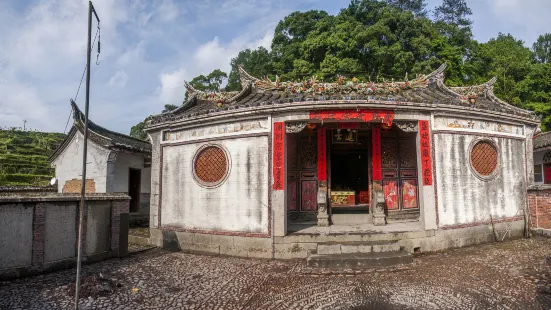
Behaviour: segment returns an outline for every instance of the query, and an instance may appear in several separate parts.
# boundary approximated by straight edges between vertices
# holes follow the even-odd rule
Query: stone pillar
[[[374,203],[373,211],[374,209],[373,218],[373,224],[376,226],[382,226],[386,225],[386,223],[385,206],[384,192],[381,190],[375,190],[374,193]]]
[[[329,216],[327,210],[327,181],[320,181],[319,183],[318,190],[317,199],[318,207],[317,220],[317,224],[318,226],[322,226],[324,227],[329,226]]]
[[[326,132],[326,128],[319,128],[317,131],[317,168],[318,186],[317,201],[318,207],[317,222],[318,226],[329,226],[329,219],[327,207],[327,165]]]
[[[372,132],[372,171],[373,177],[372,192],[374,193],[372,203],[373,221],[374,225],[379,226],[386,225],[385,204],[384,192],[382,185],[382,169],[381,146],[381,132],[379,127],[373,127]]]

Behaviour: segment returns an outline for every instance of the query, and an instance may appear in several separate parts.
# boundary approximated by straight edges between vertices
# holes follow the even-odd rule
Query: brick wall
[[[536,228],[551,229],[551,186],[547,185],[537,185],[529,188],[528,193],[528,200],[530,219],[531,227]]]

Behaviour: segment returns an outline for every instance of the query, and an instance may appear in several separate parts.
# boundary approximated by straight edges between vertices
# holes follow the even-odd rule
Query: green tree
[[[542,130],[546,131],[551,130],[551,62],[539,63],[532,64],[526,78],[515,85],[516,90],[520,101],[524,103],[526,107],[534,111],[538,114],[542,116]]]
[[[472,15],[472,11],[467,5],[465,0],[443,0],[443,3],[439,6],[435,8],[434,12],[434,16],[436,21],[440,21],[449,24],[456,25],[460,27],[469,27],[473,23],[469,18],[470,15]]]
[[[425,9],[426,5],[426,3],[422,0],[386,0],[386,1],[389,6],[397,8],[405,11],[409,11],[413,12],[416,16],[426,16],[427,13]]]
[[[220,92],[221,86],[228,77],[227,73],[224,72],[219,69],[215,69],[210,73],[206,76],[204,75],[200,75],[192,79],[189,83],[192,87],[198,90],[206,92]],[[186,90],[184,102],[188,100],[189,95]]]
[[[274,33],[274,37],[272,41],[271,50],[273,65],[274,70],[284,79],[295,78],[293,72],[292,74],[294,61],[301,58],[301,44],[306,39],[310,32],[315,30],[320,20],[332,19],[333,17],[328,15],[326,11],[309,11],[305,12],[294,12],[287,16],[281,21],[277,25]]]
[[[533,45],[532,49],[535,55],[535,58],[538,62],[543,63],[547,63],[551,61],[551,33],[545,33],[547,34],[540,35],[537,40]]]
[[[498,81],[495,86],[496,92],[502,98],[511,103],[521,105],[522,101],[515,86],[525,78],[532,68],[532,53],[529,49],[525,47],[522,40],[518,40],[508,33],[507,35],[500,33],[497,38],[492,38],[486,43],[479,44],[472,58],[469,62],[470,70],[472,77],[472,84],[485,82],[494,76],[498,76]]]
[[[147,134],[144,130],[146,123],[152,116],[151,115],[147,117],[143,120],[143,121],[131,127],[130,134],[128,134],[132,137],[143,140],[148,140],[148,138]],[[178,106],[170,104],[165,104],[164,108],[161,113],[165,113],[174,110],[178,108]]]

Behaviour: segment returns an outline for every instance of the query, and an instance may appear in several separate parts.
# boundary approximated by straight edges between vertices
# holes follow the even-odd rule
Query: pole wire
[[[98,46],[98,50],[97,59],[99,58],[101,37],[99,23],[98,24],[97,29],[91,49],[94,47],[96,40],[99,35]],[[73,100],[76,103],[82,83],[86,72],[87,67],[85,64],[84,68],[78,88],[75,96]],[[71,107],[70,111],[66,124],[65,128],[63,133],[67,133],[66,132],[71,116],[72,112],[72,108]],[[99,65],[99,63],[96,59],[96,65]]]

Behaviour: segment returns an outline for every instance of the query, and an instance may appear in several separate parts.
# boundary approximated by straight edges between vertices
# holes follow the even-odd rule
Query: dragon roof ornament
[[[261,80],[252,77],[240,67],[241,76],[246,78],[247,83],[252,82],[259,89],[266,91],[281,91],[286,93],[319,95],[324,94],[346,94],[353,93],[367,95],[380,95],[397,94],[405,90],[419,88],[423,88],[439,79],[443,79],[443,73],[446,68],[446,64],[443,64],[435,71],[427,75],[419,75],[414,79],[409,81],[407,73],[403,82],[387,81],[383,81],[383,83],[372,83],[374,82],[361,83],[355,78],[345,82],[343,77],[338,75],[335,82],[321,82],[314,76],[307,80],[300,82],[281,82],[280,77],[276,75],[275,82],[266,77]]]
[[[206,100],[221,104],[225,103],[230,102],[235,98],[241,93],[240,91],[220,92],[206,92],[196,89],[186,81],[184,83],[185,87],[189,94],[188,97],[190,98],[195,97],[201,100]]]

